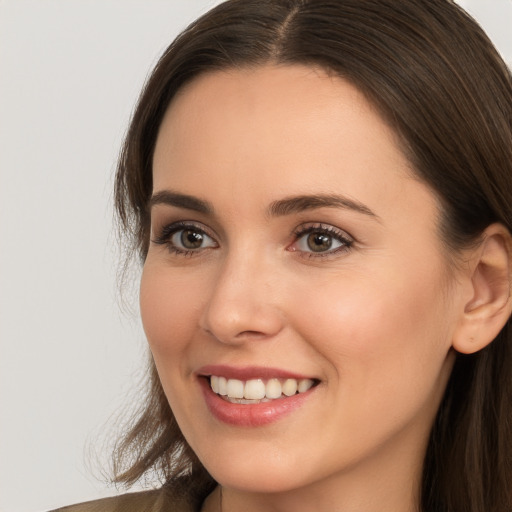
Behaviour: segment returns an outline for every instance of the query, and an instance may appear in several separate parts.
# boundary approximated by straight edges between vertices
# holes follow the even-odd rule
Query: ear
[[[512,241],[511,236],[507,229],[501,224],[492,224],[484,231],[481,244],[471,251],[469,271],[469,284],[470,288],[459,323],[456,328],[452,341],[453,348],[460,353],[469,354],[479,351],[493,341],[499,333],[509,318],[512,310],[511,289],[511,255]]]

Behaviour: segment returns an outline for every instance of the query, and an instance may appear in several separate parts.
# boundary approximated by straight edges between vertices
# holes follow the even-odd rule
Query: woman
[[[160,490],[87,504],[70,510],[335,511],[339,512],[512,511],[512,341],[509,334],[512,203],[512,80],[509,72],[482,31],[461,9],[448,0],[229,0],[193,23],[165,52],[142,93],[125,142],[116,180],[116,203],[121,221],[144,265],[140,296],[142,318],[152,355],[149,400],[116,450],[116,481],[131,484],[150,471],[157,471],[165,485]]]

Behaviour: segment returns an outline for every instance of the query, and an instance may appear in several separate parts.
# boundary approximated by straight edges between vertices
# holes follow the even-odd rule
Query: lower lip
[[[212,415],[221,422],[231,425],[243,427],[254,427],[266,425],[273,423],[293,412],[301,407],[314,391],[316,386],[305,392],[297,394],[290,397],[275,399],[268,402],[264,402],[255,404],[238,404],[229,402],[223,399],[211,389],[208,379],[204,378],[199,378],[200,382],[207,406]]]

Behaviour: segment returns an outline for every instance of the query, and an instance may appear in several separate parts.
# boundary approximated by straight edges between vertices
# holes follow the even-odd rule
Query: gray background
[[[217,1],[211,0],[0,0],[0,512],[32,512],[117,493],[92,474],[107,463],[106,451],[101,448],[111,413],[130,405],[145,358],[145,342],[136,313],[136,284],[126,295],[135,312],[132,316],[120,312],[115,276],[119,260],[112,228],[111,181],[119,146],[138,92],[150,67],[179,30]],[[473,13],[490,34],[508,62],[512,63],[512,0],[461,0],[461,4]],[[91,456],[90,445],[99,446],[98,457]]]

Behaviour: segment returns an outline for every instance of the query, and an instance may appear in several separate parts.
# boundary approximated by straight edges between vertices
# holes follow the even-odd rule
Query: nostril
[[[247,330],[241,332],[236,335],[237,338],[243,338],[245,337],[250,338],[248,337],[255,338],[263,338],[267,336],[265,333],[258,331],[251,330]]]

